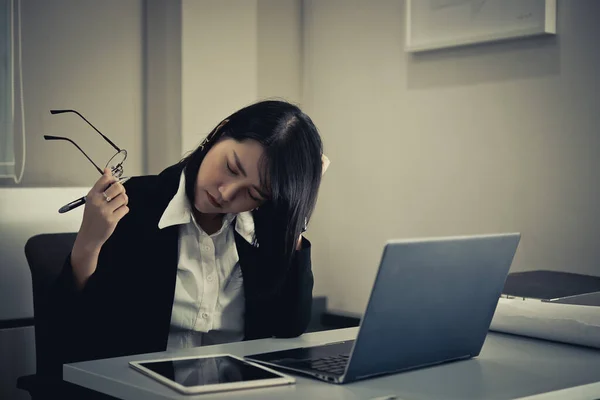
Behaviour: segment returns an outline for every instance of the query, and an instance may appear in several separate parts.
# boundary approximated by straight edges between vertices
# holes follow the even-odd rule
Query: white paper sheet
[[[518,298],[509,298],[501,297],[491,324],[490,330],[533,337],[561,342],[588,346],[600,348],[600,307],[552,303],[535,300]]]

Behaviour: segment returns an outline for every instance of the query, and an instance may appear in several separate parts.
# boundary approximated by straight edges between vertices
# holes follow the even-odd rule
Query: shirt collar
[[[158,223],[158,228],[163,229],[170,226],[187,224],[192,222],[192,211],[191,206],[185,192],[185,174],[181,172],[178,190],[170,201],[162,215]],[[254,220],[251,212],[247,211],[236,215],[232,214],[225,214],[223,221],[223,225],[229,225],[235,218],[235,230],[248,242],[254,244]]]

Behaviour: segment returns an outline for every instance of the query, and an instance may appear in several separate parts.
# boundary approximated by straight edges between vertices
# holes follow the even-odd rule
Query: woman
[[[50,302],[60,329],[57,349],[60,363],[160,351],[167,349],[269,337],[295,337],[306,331],[311,313],[313,280],[310,256],[310,243],[301,235],[315,205],[324,165],[321,139],[311,119],[293,104],[277,101],[263,101],[239,110],[220,123],[197,149],[179,163],[168,168],[158,175],[131,178],[125,185],[118,184],[107,169],[88,194],[82,223],[71,253],[53,290]]]

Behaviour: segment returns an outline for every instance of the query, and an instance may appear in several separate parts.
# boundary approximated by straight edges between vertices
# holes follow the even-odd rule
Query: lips
[[[207,192],[207,196],[209,200],[209,201],[213,206],[217,208],[221,208],[222,207],[211,194]]]

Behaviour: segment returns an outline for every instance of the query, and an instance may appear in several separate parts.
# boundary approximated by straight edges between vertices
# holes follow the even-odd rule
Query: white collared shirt
[[[206,234],[194,219],[185,191],[185,177],[182,172],[178,190],[166,208],[158,224],[159,229],[179,224],[179,252],[175,293],[167,348],[171,349],[237,341],[243,340],[244,334],[244,318],[245,304],[243,283],[232,223],[235,218],[235,230],[246,240],[252,244],[254,229],[254,222],[251,213],[227,214],[223,217],[223,225],[219,231],[211,235]]]

